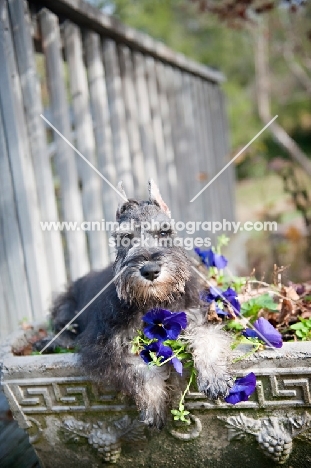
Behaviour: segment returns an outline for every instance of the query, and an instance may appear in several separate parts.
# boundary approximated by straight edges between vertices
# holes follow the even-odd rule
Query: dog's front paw
[[[74,345],[72,340],[70,340],[67,338],[63,339],[60,337],[56,338],[56,339],[51,336],[50,337],[46,337],[40,340],[33,343],[32,348],[33,351],[38,351],[43,353],[44,354],[49,354],[57,352],[57,348],[62,348],[70,350],[74,350]]]
[[[51,337],[47,337],[35,342],[34,342],[32,346],[32,350],[35,351],[39,352],[43,351],[44,354],[47,354],[54,353],[56,348],[58,344],[54,341],[53,342]]]
[[[215,400],[219,398],[225,398],[228,394],[234,383],[233,378],[229,374],[225,374],[221,376],[215,376],[209,379],[203,379],[199,378],[198,385],[199,391],[205,394],[208,399]]]

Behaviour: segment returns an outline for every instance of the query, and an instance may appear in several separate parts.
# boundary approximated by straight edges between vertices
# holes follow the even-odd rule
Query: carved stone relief
[[[131,420],[127,414],[124,417],[109,423],[101,421],[97,421],[96,423],[85,423],[76,419],[73,417],[68,417],[63,420],[63,429],[69,433],[69,438],[76,440],[80,438],[86,438],[89,444],[95,449],[96,449],[105,462],[116,463],[120,456],[121,452],[121,445],[122,441],[144,441],[146,438],[144,433],[145,427],[143,424],[136,420]]]
[[[282,409],[285,407],[311,407],[311,369],[302,367],[300,368],[276,368],[255,369],[253,370],[256,375],[257,381],[256,391],[248,401],[239,403],[239,408],[278,408]],[[203,394],[196,392],[190,392],[187,397],[187,405],[188,409],[213,409],[217,407],[219,409],[232,409],[232,405],[228,404],[224,402],[218,403],[207,401]]]
[[[132,440],[145,440],[144,426],[137,421],[123,415],[129,411],[135,410],[134,404],[119,398],[118,394],[112,389],[107,388],[100,390],[85,377],[77,375],[70,377],[61,377],[45,376],[41,378],[7,379],[4,383],[4,389],[15,417],[21,426],[28,430],[32,444],[46,443],[47,436],[43,427],[45,418],[53,415],[59,422],[60,426],[71,440],[86,440],[102,459],[111,463],[116,462],[120,456],[122,442]],[[271,459],[280,464],[284,463],[290,455],[294,438],[303,436],[306,443],[311,442],[310,417],[306,412],[303,416],[286,417],[285,412],[294,409],[311,407],[311,367],[259,367],[253,369],[257,377],[257,386],[256,391],[249,400],[234,406],[219,401],[215,402],[208,401],[203,394],[196,392],[189,392],[186,398],[186,408],[196,413],[190,415],[191,423],[188,427],[181,427],[177,425],[169,431],[172,436],[183,441],[189,441],[201,436],[202,424],[198,416],[209,411],[217,412],[219,418],[225,421],[228,427],[229,440],[244,437],[248,434],[256,438],[260,447]],[[279,415],[254,419],[237,412],[245,409],[252,413],[251,409],[278,410]],[[96,423],[90,417],[90,422],[83,422],[79,416],[85,414],[94,415]],[[236,412],[237,416],[224,417],[219,415],[226,413],[229,409]],[[238,370],[237,375],[243,375],[244,371]]]
[[[280,417],[272,416],[259,419],[255,419],[248,417],[241,413],[237,416],[232,416],[228,417],[218,416],[219,419],[225,421],[228,431],[228,440],[236,439],[240,439],[244,437],[248,434],[255,435],[260,447],[268,457],[279,464],[284,464],[291,454],[293,445],[293,439],[311,428],[311,417],[307,412],[302,415],[291,417]]]

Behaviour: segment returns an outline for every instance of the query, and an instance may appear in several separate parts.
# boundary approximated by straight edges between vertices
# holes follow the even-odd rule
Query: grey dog
[[[52,319],[55,333],[59,331],[80,311],[110,282],[111,283],[86,309],[76,320],[73,328],[65,331],[61,337],[61,345],[77,339],[80,355],[80,361],[84,370],[92,379],[100,384],[109,382],[126,394],[133,397],[140,412],[142,421],[150,426],[161,428],[165,423],[170,393],[169,377],[175,372],[168,363],[160,367],[146,365],[139,355],[131,354],[131,343],[138,330],[142,328],[142,316],[151,309],[164,308],[173,312],[184,311],[187,315],[188,325],[185,331],[189,340],[197,373],[198,389],[211,399],[227,396],[233,382],[228,370],[230,354],[230,340],[220,327],[206,323],[206,314],[200,303],[201,280],[192,267],[192,262],[183,248],[174,245],[174,239],[176,235],[171,226],[170,212],[163,200],[155,183],[151,180],[149,184],[149,199],[145,201],[128,200],[121,184],[119,188],[126,200],[117,209],[116,218],[119,227],[114,232],[117,254],[114,264],[101,271],[92,272],[71,284],[67,291],[56,300],[52,310]],[[145,242],[133,242],[143,238]]]

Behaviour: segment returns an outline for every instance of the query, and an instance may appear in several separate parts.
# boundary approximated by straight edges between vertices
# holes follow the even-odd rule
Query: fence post
[[[19,0],[8,0],[9,10],[11,20],[14,44],[18,69],[21,80],[21,86],[25,116],[36,184],[40,214],[40,220],[45,221],[59,221],[56,203],[53,176],[48,153],[44,123],[40,116],[42,109],[39,86],[36,68],[29,13],[27,5]],[[57,292],[65,286],[67,280],[61,234],[57,229],[43,232],[45,250],[49,271],[52,292]]]
[[[33,318],[42,317],[47,310],[51,294],[51,288],[47,265],[42,232],[40,228],[40,218],[35,181],[27,134],[22,94],[13,45],[11,28],[9,22],[7,2],[0,2],[0,61],[2,69],[0,75],[0,93],[1,109],[3,117],[3,124],[12,177],[14,194],[11,199],[12,204],[12,211],[16,209],[19,223],[26,268]]]
[[[70,87],[77,148],[86,159],[97,169],[98,166],[95,153],[95,140],[93,130],[92,121],[89,103],[89,97],[86,74],[82,56],[82,47],[80,31],[78,27],[67,21],[64,26],[65,49],[69,71]],[[82,158],[78,157],[77,164],[79,177],[82,184],[82,200],[84,219],[92,226],[92,222],[100,222],[100,230],[87,231],[89,250],[90,266],[94,269],[100,269],[109,264],[108,253],[108,244],[107,233],[101,229],[103,215],[101,195],[101,182],[105,183],[95,171]]]
[[[64,79],[64,66],[61,53],[61,43],[58,19],[55,15],[46,9],[42,9],[39,14],[43,45],[45,55],[53,121],[52,123],[63,136],[72,144],[72,138],[67,95]],[[61,202],[62,216],[64,221],[72,221],[81,224],[83,220],[83,216],[76,163],[76,158],[80,158],[63,138],[55,132],[54,136],[56,144],[56,150],[55,159],[58,176],[60,180]],[[89,271],[89,265],[86,241],[86,236],[82,230],[76,231],[67,230],[66,235],[67,249],[69,260],[69,264],[70,278],[73,280],[83,275]]]

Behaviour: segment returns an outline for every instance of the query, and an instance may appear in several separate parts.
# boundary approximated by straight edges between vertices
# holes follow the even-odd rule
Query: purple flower
[[[181,361],[176,357],[173,357],[171,361],[174,368],[175,368],[176,372],[180,374],[181,376],[182,374],[183,366]]]
[[[145,345],[144,348],[140,353],[140,355],[144,361],[148,364],[154,361],[150,353],[155,353],[157,358],[161,358],[160,363],[168,359],[173,355],[173,350],[169,347],[164,345],[160,342],[155,342],[148,345]],[[171,361],[176,371],[180,374],[182,374],[182,369],[183,367],[181,361],[176,357],[172,357]]]
[[[205,292],[201,293],[201,296],[200,296],[202,300],[208,303],[221,300],[224,304],[230,303],[233,307],[235,312],[240,312],[241,306],[238,300],[236,291],[231,288],[227,288],[227,290],[223,291],[213,286],[210,286],[209,292]],[[224,312],[221,313],[224,314]],[[226,315],[228,315],[227,312]],[[217,305],[216,308],[217,310]]]
[[[199,248],[195,248],[194,250],[201,259],[205,266],[210,267],[215,267],[218,269],[224,269],[226,266],[228,262],[226,258],[222,255],[221,255],[214,253],[212,249],[206,250],[202,250]]]
[[[157,339],[160,341],[164,341],[168,339],[172,340],[176,340],[180,333],[182,329],[185,329],[187,325],[187,318],[185,312],[173,312],[163,309],[153,309],[145,314],[142,319],[147,325],[144,329],[144,333],[148,338],[153,339]]]
[[[240,312],[241,306],[237,298],[237,292],[231,288],[227,288],[227,290],[222,293],[222,295],[233,307],[237,312]]]
[[[244,330],[242,334],[246,337],[249,338],[259,338],[256,331],[252,329],[248,328]]]
[[[227,312],[223,309],[221,309],[221,308],[217,306],[217,303],[216,305],[216,312],[218,316],[227,316],[229,315],[228,312]]]
[[[200,296],[201,300],[202,300],[205,302],[210,303],[214,301],[217,301],[222,298],[221,297],[222,291],[219,289],[213,286],[210,286],[210,288],[208,292],[207,291],[203,291]]]
[[[159,342],[154,342],[152,343],[144,346],[144,348],[140,353],[140,355],[144,361],[148,364],[152,362],[154,362],[150,353],[155,353],[157,357],[163,358],[159,361],[161,362],[167,359],[172,356],[172,350],[170,347],[166,346]]]
[[[234,386],[230,390],[229,395],[225,399],[226,402],[234,405],[242,401],[247,401],[250,395],[255,391],[256,385],[256,375],[252,372],[244,377],[235,380]]]
[[[254,322],[254,329],[247,328],[243,333],[244,336],[249,337],[256,337],[263,341],[270,346],[277,348],[281,348],[283,344],[282,337],[278,330],[277,330],[271,325],[269,321],[262,317]]]

